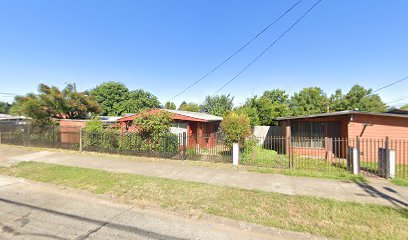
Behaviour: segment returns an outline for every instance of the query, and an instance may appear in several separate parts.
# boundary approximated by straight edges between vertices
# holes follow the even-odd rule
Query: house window
[[[299,147],[322,148],[324,147],[324,142],[325,132],[324,128],[325,124],[324,122],[312,122],[301,121],[297,122],[292,122],[291,128],[292,146]]]

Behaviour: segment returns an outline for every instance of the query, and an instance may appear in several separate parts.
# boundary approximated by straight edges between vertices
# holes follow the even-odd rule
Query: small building
[[[337,157],[345,158],[347,152],[347,148],[355,144],[357,138],[362,139],[365,143],[360,147],[366,149],[360,153],[366,158],[378,158],[372,154],[377,152],[378,148],[384,148],[386,137],[393,140],[395,145],[399,140],[408,139],[408,115],[400,112],[386,113],[377,113],[348,110],[338,112],[307,115],[306,116],[284,117],[277,118],[283,136],[290,140],[290,144],[286,144],[286,152],[290,151],[297,154],[310,153],[312,148],[315,154],[322,155],[333,154]],[[407,146],[399,145],[398,148],[406,150]],[[390,146],[393,148],[397,148],[397,146]],[[368,155],[369,151],[371,155]]]
[[[0,130],[5,131],[11,130],[16,128],[17,127],[27,125],[30,121],[32,119],[22,116],[17,116],[6,114],[0,114]]]
[[[281,127],[285,135],[294,138],[322,138],[326,137],[335,138],[353,138],[357,137],[364,138],[383,138],[387,137],[397,139],[408,138],[408,114],[392,113],[377,113],[348,110],[338,112],[318,114],[304,116],[288,117],[282,117],[276,119]]]
[[[80,139],[80,133],[79,129],[85,127],[86,123],[91,119],[60,119],[59,121],[61,136],[61,142],[64,143],[79,143]],[[102,122],[107,126],[113,127],[117,126],[117,122],[116,121],[122,117],[102,116],[98,116],[98,120]]]
[[[197,112],[193,112],[177,110],[161,109],[153,109],[149,111],[150,114],[154,114],[160,111],[167,111],[172,113],[172,120],[173,118],[172,126],[170,130],[173,133],[177,134],[181,134],[186,133],[187,140],[187,144],[190,148],[191,146],[210,147],[215,145],[218,138],[218,132],[219,126],[223,118],[205,113]],[[122,129],[122,134],[135,131],[135,126],[132,125],[134,120],[139,114],[133,114],[133,115],[124,117],[117,120],[121,125]]]

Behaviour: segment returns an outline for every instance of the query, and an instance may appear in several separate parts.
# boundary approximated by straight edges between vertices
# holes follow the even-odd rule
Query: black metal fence
[[[66,149],[79,150],[79,135],[80,129],[76,127],[66,127],[62,128],[59,126],[33,127],[29,125],[8,125],[4,126],[0,125],[0,143],[3,144],[17,145],[31,147],[59,148]]]
[[[408,139],[403,139],[329,138],[291,138],[274,136],[266,137],[250,137],[240,140],[240,164],[259,167],[320,173],[351,174],[357,163],[359,167],[359,174],[388,177],[393,173],[395,177],[408,178]],[[53,148],[59,148],[110,153],[151,157],[158,157],[172,159],[185,159],[201,161],[213,161],[232,162],[232,146],[225,141],[225,137],[220,134],[216,134],[197,136],[182,134],[164,134],[156,136],[144,136],[134,133],[121,134],[118,130],[108,129],[98,132],[88,132],[76,127],[69,127],[51,126],[39,128],[33,128],[27,125],[15,126],[0,126],[0,143],[16,145]]]
[[[106,130],[101,132],[92,132],[82,131],[81,146],[82,150],[87,151],[91,151],[140,156],[149,157],[158,157],[174,159],[205,160],[203,161],[231,161],[231,148],[225,144],[224,138],[219,135],[205,135],[199,136],[183,134],[175,134],[171,133],[154,136],[145,136],[135,133],[130,133],[122,134],[114,130]]]
[[[252,137],[245,139],[243,146],[241,146],[241,164],[271,168],[288,169],[311,172],[345,174],[350,174],[358,164],[359,173],[370,176],[408,178],[408,139],[392,139],[386,138],[382,139],[352,138],[354,139],[342,138],[296,138],[278,137],[275,136],[271,137]]]

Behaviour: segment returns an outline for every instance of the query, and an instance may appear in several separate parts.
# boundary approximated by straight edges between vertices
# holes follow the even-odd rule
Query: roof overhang
[[[289,117],[283,117],[275,118],[276,121],[292,120],[301,119],[308,119],[315,118],[330,117],[335,116],[350,115],[354,115],[352,114],[359,115],[379,116],[386,117],[393,117],[408,118],[408,115],[391,113],[382,113],[364,112],[349,110],[345,111],[342,111],[330,113],[315,114],[299,116]]]
[[[218,122],[222,121],[222,118],[218,119],[211,120],[199,118],[200,117],[195,117],[184,115],[180,113],[178,113],[182,111],[177,112],[167,111],[169,112],[172,114],[172,119],[174,120],[183,121],[202,122]],[[135,114],[133,115],[124,117],[117,120],[117,122],[125,122],[132,121],[139,116],[141,115],[139,114]],[[148,112],[152,114],[153,114],[157,113],[161,111],[166,111],[165,109],[153,109]]]

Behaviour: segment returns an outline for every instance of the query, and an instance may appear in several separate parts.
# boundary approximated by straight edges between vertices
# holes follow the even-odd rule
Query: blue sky
[[[43,83],[63,87],[65,82],[75,82],[80,90],[86,90],[106,81],[120,81],[132,89],[145,89],[155,94],[163,103],[189,84],[199,78],[228,56],[298,0],[273,1],[249,0],[236,1],[206,0],[194,1],[188,0],[100,1],[80,0],[60,1],[2,0],[0,6],[0,91],[21,94],[36,90],[38,84]],[[346,91],[355,83],[375,89],[408,75],[408,14],[408,0],[324,0],[311,13],[247,71],[221,92],[235,96],[235,104],[239,104],[252,95],[260,94],[267,89],[280,88],[292,93],[308,86],[319,86],[329,95],[338,87]],[[246,65],[316,1],[304,0],[297,8],[219,70],[176,99],[177,106],[182,101],[202,102],[206,95],[212,94]],[[407,97],[408,80],[379,92],[385,103]],[[11,101],[10,97],[0,94],[0,101]]]

